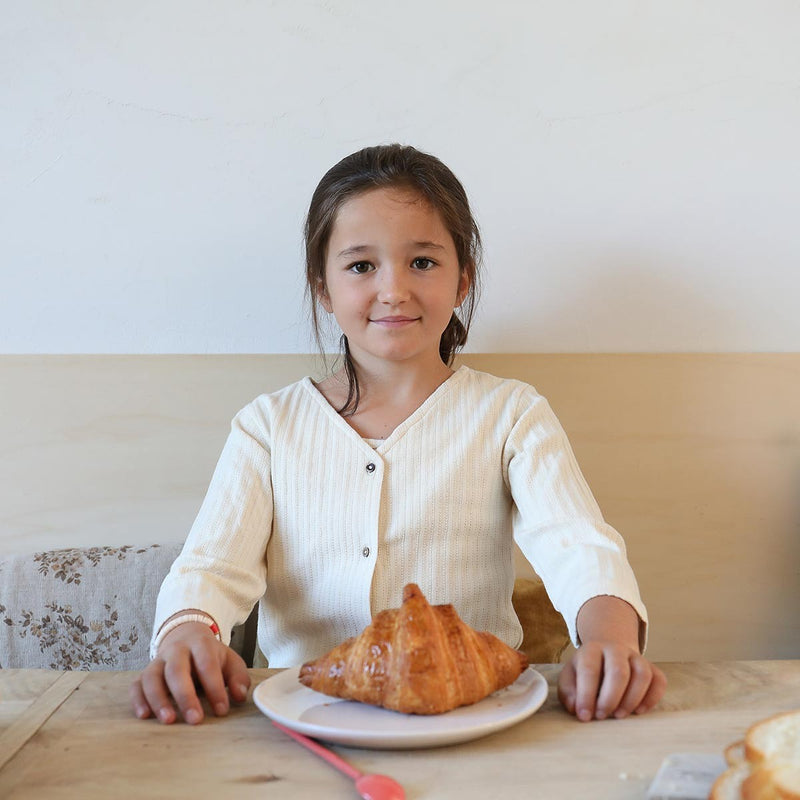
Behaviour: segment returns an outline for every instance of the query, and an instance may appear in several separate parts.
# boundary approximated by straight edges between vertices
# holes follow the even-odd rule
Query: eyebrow
[[[349,257],[349,256],[361,254],[369,250],[369,245],[354,245],[356,246],[349,247],[341,251],[337,255],[337,257]]]
[[[371,246],[366,244],[356,245],[346,248],[338,253],[336,257],[347,257],[355,255],[360,255],[371,250]],[[412,247],[421,249],[446,250],[445,246],[435,242],[434,241],[416,241],[409,243]]]

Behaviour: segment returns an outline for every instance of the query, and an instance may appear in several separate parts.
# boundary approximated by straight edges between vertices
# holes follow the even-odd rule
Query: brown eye
[[[415,269],[422,270],[428,270],[436,264],[431,259],[423,257],[418,257],[413,260],[412,264]]]
[[[372,270],[372,265],[368,262],[361,261],[363,262],[357,262],[349,266],[348,270],[357,274],[364,274]]]

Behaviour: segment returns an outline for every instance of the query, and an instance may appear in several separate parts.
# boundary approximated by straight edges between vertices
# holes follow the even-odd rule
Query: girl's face
[[[416,361],[440,366],[439,342],[455,308],[463,301],[469,287],[468,278],[460,269],[454,243],[438,212],[415,192],[405,189],[380,188],[366,191],[346,201],[338,211],[329,240],[325,265],[325,286],[320,289],[319,300],[326,311],[332,312],[348,340],[352,356],[356,361],[381,360],[396,362]]]

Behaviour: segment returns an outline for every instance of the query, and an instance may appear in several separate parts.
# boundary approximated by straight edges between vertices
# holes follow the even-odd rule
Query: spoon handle
[[[272,724],[287,735],[294,739],[302,745],[354,780],[358,779],[363,774],[357,770],[331,751],[318,743],[314,740],[287,727],[272,719]]]

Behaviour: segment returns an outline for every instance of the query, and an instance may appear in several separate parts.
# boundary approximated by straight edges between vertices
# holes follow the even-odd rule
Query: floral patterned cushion
[[[72,548],[4,558],[0,562],[0,668],[36,668],[70,670],[137,670],[146,666],[158,590],[182,544],[166,545]],[[232,646],[241,653],[246,638],[242,627],[233,633]]]
[[[146,667],[158,589],[182,546],[178,543],[164,545],[74,548],[0,558],[0,668],[35,668],[69,670],[138,670]],[[541,582],[518,578],[512,599],[526,635],[522,646],[532,663],[556,663],[569,642],[565,623],[551,605]],[[231,646],[242,655],[249,667],[253,664],[255,646],[256,609],[245,624],[232,631]]]

